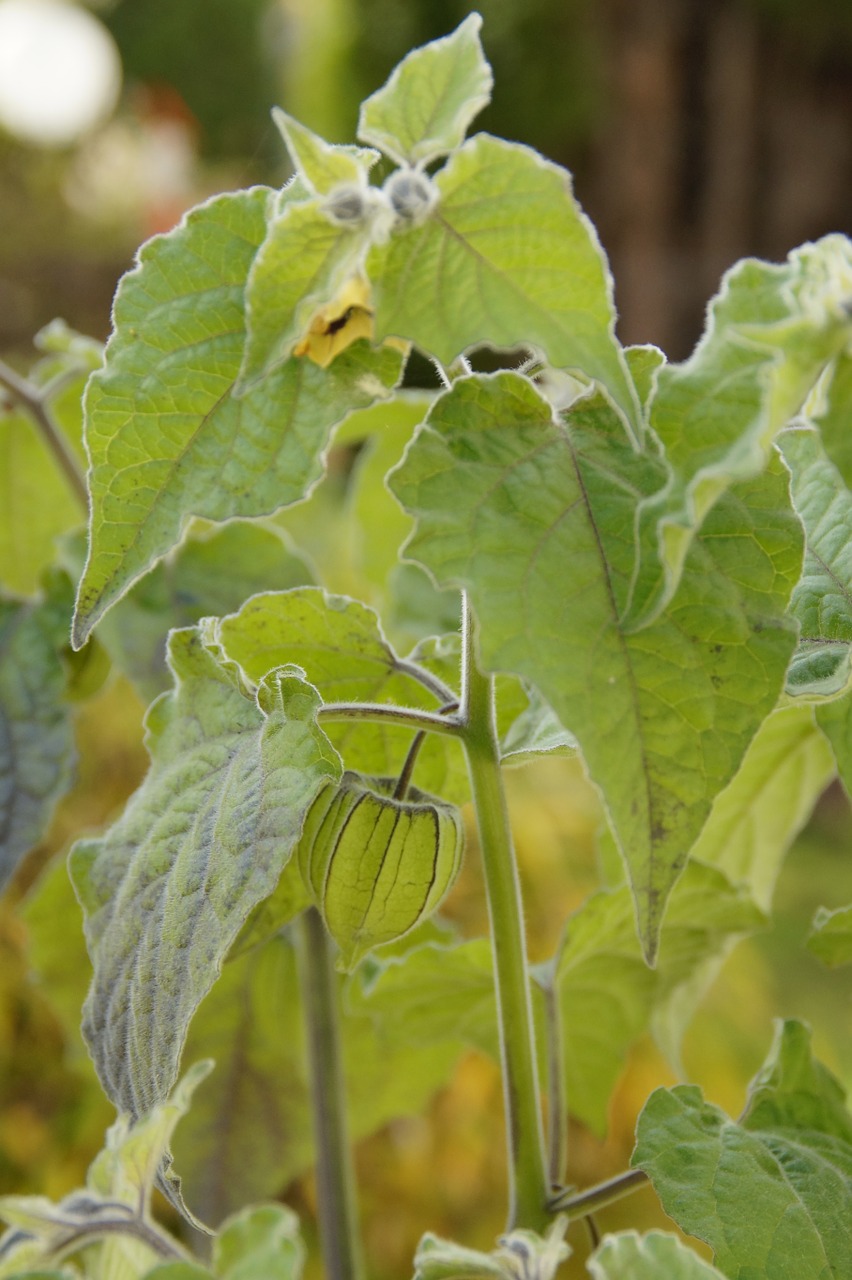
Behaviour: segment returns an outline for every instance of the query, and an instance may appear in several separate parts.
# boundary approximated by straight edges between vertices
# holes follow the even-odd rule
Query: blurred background
[[[845,0],[481,0],[484,46],[495,71],[495,98],[477,126],[533,146],[573,171],[577,196],[594,221],[613,266],[622,341],[658,343],[673,360],[686,357],[702,328],[704,308],[723,271],[745,253],[778,260],[805,239],[852,228],[852,6]],[[379,85],[408,49],[451,30],[471,8],[453,0],[43,0],[0,0],[0,353],[14,363],[29,363],[34,332],[56,316],[99,339],[107,336],[112,291],[142,238],[172,227],[186,208],[216,191],[286,180],[289,168],[269,108],[277,103],[331,141],[351,141],[360,100]],[[846,798],[836,787],[825,796],[781,873],[773,928],[736,949],[687,1036],[685,1068],[715,1102],[737,1115],[746,1083],[768,1051],[773,1015],[803,1015],[817,1026],[816,1048],[849,1087],[852,1082],[852,1017],[848,973],[827,973],[801,946],[815,907],[852,901],[852,830]],[[471,1052],[423,1119],[401,1120],[359,1146],[369,1253],[377,1277],[407,1275],[414,1244],[426,1227],[487,1249],[503,1223],[501,1086],[495,1064]],[[69,983],[65,1014],[56,1010],[62,958],[36,964],[54,985],[33,977],[25,924],[5,903],[0,912],[0,1191],[64,1193],[79,1183],[111,1117],[72,1030],[77,985]],[[551,952],[566,918],[596,883],[597,800],[575,762],[557,761],[512,775],[511,789],[534,959]],[[49,838],[18,881],[13,901],[81,828],[96,829],[110,819],[144,773],[140,704],[126,683],[114,682],[80,714],[81,768],[76,788],[60,807]],[[651,1088],[675,1078],[647,1037],[629,1056],[604,1139],[576,1126],[571,1145],[572,1177],[585,1184],[618,1172],[628,1161],[636,1115]],[[485,929],[476,862],[471,862],[453,899],[452,913],[467,934]],[[601,1216],[602,1227],[665,1223],[649,1192]],[[310,1210],[310,1180],[289,1188],[290,1200]]]
[[[852,226],[852,6],[841,0],[524,0],[481,0],[484,42],[497,79],[494,100],[478,122],[483,129],[530,144],[574,172],[578,197],[595,222],[614,267],[623,341],[656,341],[673,360],[685,357],[700,330],[704,307],[725,268],[744,253],[779,259],[801,241]],[[1,0],[0,5],[0,350],[27,346],[32,332],[55,315],[98,337],[105,334],[114,284],[142,237],[171,226],[185,207],[212,192],[257,182],[280,183],[287,175],[286,160],[268,111],[277,102],[331,141],[351,140],[361,98],[378,86],[407,49],[451,30],[471,7],[460,0],[153,0]]]

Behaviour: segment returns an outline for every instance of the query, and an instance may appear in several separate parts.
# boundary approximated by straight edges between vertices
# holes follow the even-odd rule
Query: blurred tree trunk
[[[587,207],[597,223],[615,269],[622,341],[655,341],[672,358],[684,358],[701,330],[703,308],[726,268],[746,253],[779,260],[798,242],[852,226],[852,85],[848,56],[824,51],[802,57],[789,32],[780,32],[741,0],[720,0],[712,5],[696,0],[604,0],[599,18],[604,39],[611,116],[591,156]]]

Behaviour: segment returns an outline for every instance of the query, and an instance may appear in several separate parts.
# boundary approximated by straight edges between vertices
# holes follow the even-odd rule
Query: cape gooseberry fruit
[[[297,852],[302,877],[341,953],[342,966],[349,970],[373,947],[401,937],[435,910],[454,881],[462,859],[463,827],[457,808],[410,786],[404,801],[392,798],[396,779],[368,778],[346,771],[339,785],[323,788],[307,814]]]

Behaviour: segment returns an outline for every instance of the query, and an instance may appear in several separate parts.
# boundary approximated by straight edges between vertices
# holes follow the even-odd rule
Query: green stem
[[[317,719],[332,721],[360,719],[377,722],[384,722],[415,730],[425,730],[449,736],[459,736],[462,731],[458,716],[440,714],[423,710],[378,703],[350,703],[339,702],[320,705]]]
[[[548,1088],[548,1118],[547,1141],[549,1176],[551,1187],[558,1187],[563,1183],[567,1161],[567,1120],[565,1090],[565,1076],[561,1013],[554,972],[550,971],[547,982],[542,984],[545,1006],[547,1038]]]
[[[85,478],[72,452],[47,407],[47,394],[18,375],[4,363],[0,361],[0,383],[29,415],[46,445],[54,457],[68,484],[84,511],[88,515],[88,493]]]
[[[571,1219],[587,1216],[623,1198],[648,1183],[648,1176],[642,1169],[631,1169],[604,1182],[580,1192],[566,1191],[551,1199],[549,1209],[554,1214],[561,1212],[567,1213]]]
[[[360,1243],[358,1235],[352,1157],[347,1135],[345,1094],[340,1040],[338,995],[329,939],[320,915],[315,908],[308,908],[299,921],[299,962],[300,982],[307,1029],[308,1058],[317,1159],[317,1187],[320,1240],[328,1280],[358,1280],[362,1272]]]
[[[499,762],[499,749],[494,720],[493,682],[478,669],[474,650],[471,614],[465,605],[463,660],[463,742],[467,759],[482,855],[492,939],[510,1165],[509,1229],[518,1226],[543,1232],[549,1221],[547,1202],[550,1195],[539,1101],[530,986],[526,960],[520,889]]]

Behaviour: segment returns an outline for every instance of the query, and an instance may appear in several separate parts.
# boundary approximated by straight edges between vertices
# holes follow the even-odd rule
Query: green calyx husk
[[[340,949],[340,966],[350,971],[371,948],[398,939],[434,912],[451,886],[462,862],[463,830],[460,813],[454,806],[409,786],[405,799],[394,798],[395,778],[369,778],[347,771],[338,786],[324,787],[308,812],[297,852],[301,873],[330,933]]]

